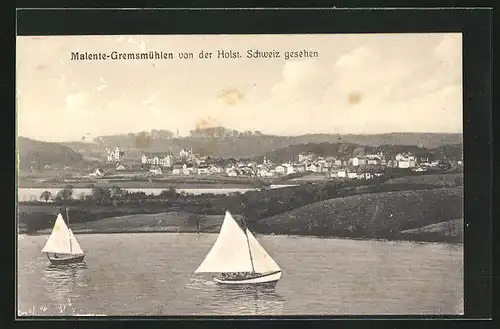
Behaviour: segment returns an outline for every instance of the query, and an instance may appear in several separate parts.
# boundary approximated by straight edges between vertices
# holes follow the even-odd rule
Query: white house
[[[285,170],[285,174],[288,175],[293,174],[295,172],[294,167],[290,164],[286,164],[285,166],[284,164]]]
[[[215,174],[222,173],[224,171],[223,168],[215,165],[211,165],[209,168],[209,170],[211,174]]]
[[[200,175],[205,175],[210,174],[210,168],[207,166],[202,166],[197,168],[197,174]]]
[[[153,167],[151,167],[149,171],[150,174],[155,175],[162,175],[163,173],[161,167],[157,166]]]
[[[226,170],[228,176],[231,177],[235,177],[239,175],[237,173],[236,170],[233,169],[230,169]]]
[[[317,172],[320,170],[319,166],[318,166],[315,164],[310,164],[306,166],[306,171],[311,171],[316,173]]]
[[[190,164],[184,164],[182,168],[182,174],[185,175],[189,175],[193,173],[194,171],[194,169],[192,165]]]
[[[437,160],[433,161],[430,163],[431,168],[432,167],[437,167],[439,165],[439,161]]]
[[[360,174],[358,177],[358,178],[363,179],[370,180],[368,179],[373,179],[374,177],[374,175],[372,173],[367,172]]]
[[[178,165],[174,165],[172,172],[173,175],[181,175],[182,169],[182,167]]]
[[[400,168],[412,168],[416,166],[416,160],[414,156],[412,154],[408,153],[402,154],[400,153],[395,156],[395,160],[397,161],[397,166]]]
[[[370,165],[380,165],[382,159],[380,155],[376,154],[368,154],[367,156],[366,154],[367,164]]]
[[[346,178],[347,176],[347,171],[345,170],[337,170],[331,173],[336,175],[334,176],[331,177],[343,178]]]
[[[332,159],[332,165],[335,166],[342,166],[342,160],[338,159],[334,159],[333,161]]]
[[[357,157],[353,157],[355,158],[351,158],[350,161],[353,166],[358,166],[365,165],[367,162],[367,160],[363,158]]]
[[[272,177],[273,175],[273,173],[266,168],[265,167],[260,169],[259,169],[257,173],[258,176],[261,177]]]
[[[284,166],[280,165],[279,165],[275,167],[275,172],[281,175],[285,174],[285,170],[286,170]]]
[[[348,172],[347,175],[348,178],[353,179],[358,177],[358,174],[355,172]]]
[[[406,159],[402,160],[397,161],[399,169],[400,168],[411,168],[415,167],[416,163],[414,159]]]
[[[294,168],[294,172],[298,172],[301,173],[305,172],[306,168],[305,170],[305,166],[301,165],[295,165]]]
[[[104,171],[102,169],[98,168],[94,171],[94,172],[89,175],[91,177],[99,177],[97,178],[104,176]]]

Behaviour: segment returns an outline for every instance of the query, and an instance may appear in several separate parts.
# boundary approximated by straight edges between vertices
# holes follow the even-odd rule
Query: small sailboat
[[[282,273],[281,269],[247,228],[242,229],[227,210],[223,222],[218,238],[207,255],[204,260],[196,270],[195,273],[219,273],[219,275],[213,278],[216,283],[227,285],[254,285],[275,286],[277,282],[281,277]]]
[[[79,263],[83,262],[85,255],[70,228],[66,224],[60,212],[58,215],[51,234],[48,239],[44,247],[41,251],[46,254],[50,262],[55,265],[58,264],[66,264]],[[66,208],[66,217],[68,220],[68,212]]]

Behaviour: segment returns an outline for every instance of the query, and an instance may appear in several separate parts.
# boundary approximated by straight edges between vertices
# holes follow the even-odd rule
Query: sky
[[[16,62],[16,106],[18,135],[44,141],[76,141],[106,135],[165,129],[185,135],[197,127],[221,126],[242,131],[249,130],[278,135],[294,135],[314,133],[367,134],[398,132],[431,132],[462,133],[462,34],[433,33],[429,34],[347,34],[313,35],[181,35],[69,36],[17,37]],[[111,61],[71,61],[71,52],[113,52],[157,51],[174,53],[174,59]],[[219,50],[240,51],[242,59],[196,59],[201,50],[215,53]],[[244,56],[248,50],[280,51],[281,59],[249,59]],[[305,50],[318,52],[318,58],[284,59],[284,52]],[[176,57],[179,52],[192,52],[195,59],[187,60]]]

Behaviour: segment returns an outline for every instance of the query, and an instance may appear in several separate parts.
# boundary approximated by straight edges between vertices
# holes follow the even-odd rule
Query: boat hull
[[[228,286],[261,286],[272,287],[276,286],[277,282],[281,277],[281,271],[277,271],[279,272],[274,272],[257,276],[257,277],[241,279],[223,279],[215,277],[213,279],[217,284]]]
[[[67,255],[59,256],[56,258],[52,255],[47,255],[48,258],[51,263],[51,264],[56,265],[71,264],[78,263],[82,263],[84,259],[85,255]]]

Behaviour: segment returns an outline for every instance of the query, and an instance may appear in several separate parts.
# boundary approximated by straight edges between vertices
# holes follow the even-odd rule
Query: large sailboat
[[[64,264],[79,263],[83,262],[85,255],[74,235],[70,228],[66,224],[60,212],[58,215],[51,234],[41,252],[45,253],[52,264]],[[66,217],[68,220],[67,208],[66,210]]]
[[[214,277],[214,281],[220,284],[229,285],[258,285],[275,286],[282,274],[282,270],[247,228],[242,229],[227,210],[223,222],[218,238],[204,260],[196,270],[195,273],[219,273],[219,276]]]

